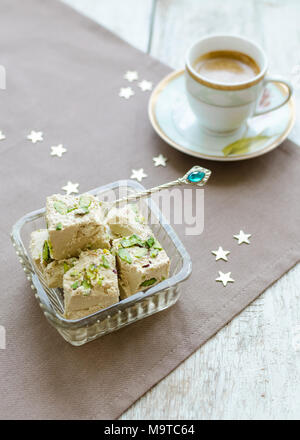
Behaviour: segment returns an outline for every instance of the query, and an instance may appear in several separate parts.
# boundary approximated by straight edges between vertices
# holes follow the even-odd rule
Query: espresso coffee
[[[227,84],[234,84],[251,80],[252,79],[259,74],[260,70],[256,62],[249,56],[240,52],[223,50],[225,51],[213,51],[200,56],[195,62],[194,65],[195,70],[205,79],[209,81]]]

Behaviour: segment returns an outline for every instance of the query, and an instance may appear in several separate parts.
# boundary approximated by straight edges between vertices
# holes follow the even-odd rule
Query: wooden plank
[[[261,42],[263,37],[260,22],[257,18],[256,2],[251,1],[221,0],[208,1],[190,0],[186,0],[183,2],[179,0],[164,0],[157,3],[152,42],[151,47],[151,54],[162,61],[177,69],[184,67],[185,54],[188,47],[195,41],[203,36],[215,33],[229,33],[240,34],[257,40]]]
[[[114,32],[119,36],[134,46],[144,51],[147,51],[151,18],[152,0],[143,0],[142,2],[138,0],[128,0],[124,1],[116,0],[106,0],[102,1],[94,0],[61,0],[75,9],[85,15]]]
[[[300,7],[300,2],[291,0],[286,1],[280,0],[270,2],[266,1],[262,2],[262,6],[261,25],[264,30],[264,37],[263,41],[265,49],[270,61],[269,73],[274,74],[279,74],[286,78],[290,79],[294,86],[294,96],[296,100],[298,109],[300,102],[300,57],[299,42],[300,36],[299,29]],[[300,143],[300,118],[297,118],[294,128],[290,136],[296,143]]]

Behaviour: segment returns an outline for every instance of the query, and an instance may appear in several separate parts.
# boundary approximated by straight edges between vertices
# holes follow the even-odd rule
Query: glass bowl
[[[31,258],[29,250],[30,235],[32,231],[39,229],[46,228],[45,219],[45,208],[34,211],[24,216],[16,222],[12,229],[11,238],[17,254],[41,308],[46,318],[57,330],[66,341],[75,346],[79,346],[167,308],[177,302],[181,292],[181,283],[188,278],[191,272],[191,259],[172,227],[167,223],[157,205],[151,200],[139,199],[138,204],[141,211],[150,224],[155,236],[163,246],[171,261],[170,274],[169,278],[143,292],[139,292],[105,309],[100,310],[88,316],[78,319],[70,320],[63,317],[64,308],[63,291],[58,288],[48,288],[42,275]],[[113,194],[116,199],[131,194],[145,190],[143,186],[133,180],[122,180],[88,191],[105,202]]]

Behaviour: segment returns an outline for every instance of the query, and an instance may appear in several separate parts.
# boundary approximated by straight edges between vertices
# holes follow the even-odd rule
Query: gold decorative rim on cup
[[[211,34],[213,35],[206,36],[202,38],[192,45],[187,52],[185,66],[187,73],[197,82],[207,87],[218,90],[230,91],[239,90],[243,90],[251,87],[259,83],[265,76],[268,68],[268,64],[266,55],[263,49],[250,40],[241,36],[237,35],[233,35]],[[247,44],[254,45],[259,49],[263,58],[263,62],[260,66],[260,71],[253,79],[235,84],[228,84],[220,82],[215,81],[211,81],[203,76],[198,72],[195,69],[192,62],[192,54],[194,47],[198,44],[205,43],[207,40],[228,38],[239,40]],[[248,55],[245,53],[246,57]]]
[[[224,84],[213,82],[211,82],[205,79],[198,73],[192,68],[191,69],[187,63],[185,67],[187,69],[186,70],[193,79],[199,83],[213,89],[220,90],[228,90],[226,91],[241,90],[246,89],[260,82],[264,77],[267,71],[261,72],[252,80],[245,83],[237,84]]]

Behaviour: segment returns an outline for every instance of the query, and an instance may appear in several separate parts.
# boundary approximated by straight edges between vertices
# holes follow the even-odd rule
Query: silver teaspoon
[[[165,189],[170,188],[174,186],[185,184],[189,184],[197,186],[202,187],[206,184],[211,175],[211,170],[207,169],[200,166],[194,166],[182,177],[178,178],[178,179],[149,189],[126,196],[113,202],[113,205],[118,205],[122,203],[129,202],[136,200],[141,198],[148,197],[152,194]]]

